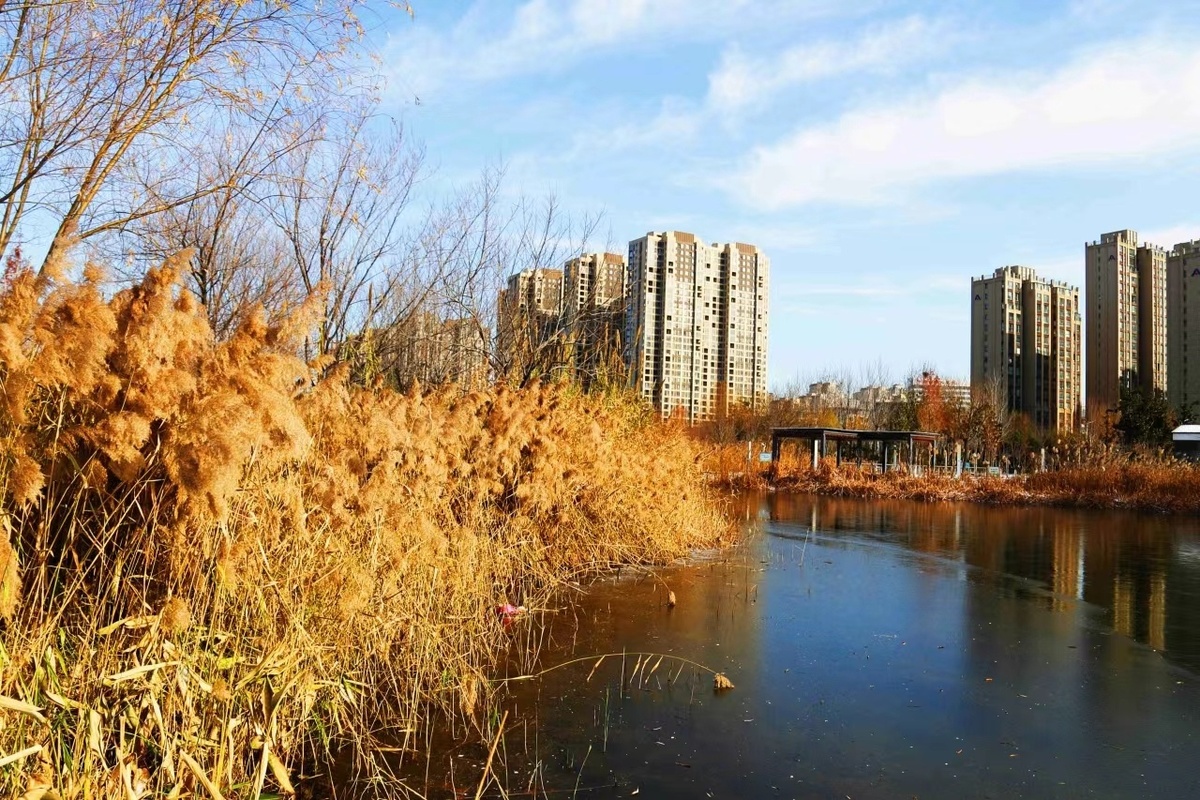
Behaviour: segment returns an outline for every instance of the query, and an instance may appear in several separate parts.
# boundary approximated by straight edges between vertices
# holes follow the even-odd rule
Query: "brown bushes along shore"
[[[507,636],[490,609],[506,600],[531,606],[579,572],[615,563],[661,561],[719,542],[729,529],[702,486],[693,444],[621,397],[586,396],[565,387],[397,393],[351,387],[339,371],[314,383],[315,369],[293,356],[304,313],[284,326],[250,320],[228,341],[216,343],[196,302],[177,288],[170,262],[137,287],[105,300],[91,271],[81,283],[56,286],[28,272],[13,276],[0,294],[0,755],[0,795],[31,797],[198,796],[257,797],[263,788],[286,791],[302,767],[302,755],[349,742],[367,745],[377,734],[418,731],[430,708],[470,714],[486,691],[488,671]]]
[[[846,466],[840,468],[826,463],[816,470],[805,468],[784,469],[770,482],[766,472],[736,477],[724,483],[747,488],[771,484],[781,489],[829,495],[896,499],[903,498],[927,501],[955,501],[1015,505],[1047,505],[1095,508],[1126,508],[1162,513],[1200,513],[1200,468],[1178,462],[1158,461],[1114,461],[1110,463],[1065,468],[1054,471],[1004,477],[994,476],[965,476],[959,479],[944,473],[917,476],[896,471],[883,475]]]

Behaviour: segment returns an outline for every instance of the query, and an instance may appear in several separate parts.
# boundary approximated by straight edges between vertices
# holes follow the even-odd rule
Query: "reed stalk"
[[[497,387],[486,391],[365,389],[350,384],[343,369],[297,358],[309,308],[276,326],[252,316],[228,341],[216,341],[197,302],[177,286],[178,259],[150,272],[141,284],[107,299],[95,268],[74,284],[22,272],[0,287],[0,762],[0,795],[30,797],[246,796],[285,791],[333,751],[350,748],[365,779],[380,769],[373,754],[384,740],[419,747],[430,718],[448,713],[478,726],[496,659],[528,619],[506,626],[494,607],[507,602],[538,609],[558,587],[586,572],[617,564],[662,562],[719,543],[731,533],[701,477],[696,446],[676,429],[653,422],[636,400],[619,393],[591,396],[571,386]],[[402,795],[404,786],[377,780],[373,791]]]

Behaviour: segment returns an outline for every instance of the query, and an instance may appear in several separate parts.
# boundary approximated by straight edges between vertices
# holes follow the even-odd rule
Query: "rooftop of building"
[[[977,278],[972,278],[972,283],[988,281],[1007,277],[1014,273],[1021,277],[1028,276],[1028,278],[1042,284],[1058,288],[1078,291],[1078,287],[1063,281],[1045,278],[1037,275],[1035,268],[1018,265],[1010,265],[997,268],[992,276],[983,275]]]

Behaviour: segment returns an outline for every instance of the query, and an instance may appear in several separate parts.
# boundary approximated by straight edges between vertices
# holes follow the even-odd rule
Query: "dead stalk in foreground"
[[[280,793],[339,748],[365,754],[355,763],[362,778],[385,770],[368,757],[386,735],[420,743],[430,717],[449,713],[473,725],[490,698],[492,665],[514,635],[493,609],[508,602],[538,609],[568,580],[601,566],[665,561],[720,542],[730,529],[703,486],[694,445],[673,428],[650,422],[637,402],[623,395],[584,395],[571,386],[397,392],[351,386],[343,371],[295,357],[310,308],[278,327],[249,318],[228,341],[216,342],[200,306],[177,288],[178,262],[169,262],[135,287],[106,300],[94,269],[80,283],[58,285],[27,270],[0,287],[0,406],[0,693],[8,707],[0,747],[9,764],[0,776],[0,793],[11,797],[45,786],[66,797],[119,795],[134,798],[198,789],[212,797],[236,796],[250,786]]]

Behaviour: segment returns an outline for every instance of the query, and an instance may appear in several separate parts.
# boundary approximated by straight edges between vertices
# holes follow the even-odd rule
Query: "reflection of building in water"
[[[769,497],[772,518],[805,522],[805,526],[835,536],[842,531],[881,535],[912,550],[963,561],[972,568],[972,582],[1012,588],[1011,575],[1046,587],[1044,592],[1016,583],[1016,591],[1030,595],[1023,599],[1061,613],[1076,614],[1080,600],[1109,611],[1112,630],[1164,651],[1193,667],[1200,667],[1200,606],[1193,601],[1200,591],[1200,525],[1193,520],[1130,514],[1105,514],[1040,507],[1014,508],[933,504],[891,500],[865,501],[849,498],[793,496],[782,494]],[[1190,551],[1186,542],[1198,541]]]
[[[777,519],[795,520],[804,519],[812,530],[839,531],[889,532],[902,535],[907,546],[915,551],[961,558],[962,511],[938,505],[896,500],[882,500],[867,502],[851,498],[797,496],[785,494],[775,494],[770,497],[772,516]]]
[[[1075,600],[1082,598],[1083,563],[1082,534],[1077,530],[1061,515],[1054,515],[1052,519],[1053,533],[1052,577],[1051,586],[1053,593],[1052,606],[1057,610],[1061,610]]]
[[[1168,570],[1173,561],[1173,543],[1177,534],[1177,523],[1131,515],[1120,515],[1108,519],[1088,540],[1086,551],[1086,577],[1083,599],[1111,609],[1113,630],[1143,642],[1158,650],[1167,649],[1167,602]]]
[[[1148,641],[1151,647],[1157,650],[1162,650],[1166,648],[1166,582],[1164,573],[1158,572],[1151,576],[1151,588],[1149,600],[1148,629]]]
[[[1114,581],[1112,603],[1112,624],[1115,631],[1129,636],[1133,636],[1133,601],[1134,593],[1129,579],[1125,576],[1117,575]]]
[[[1166,576],[1160,571],[1149,574],[1148,581],[1137,581],[1133,575],[1119,574],[1115,580],[1112,604],[1113,627],[1117,632],[1144,641],[1155,650],[1166,650]]]

